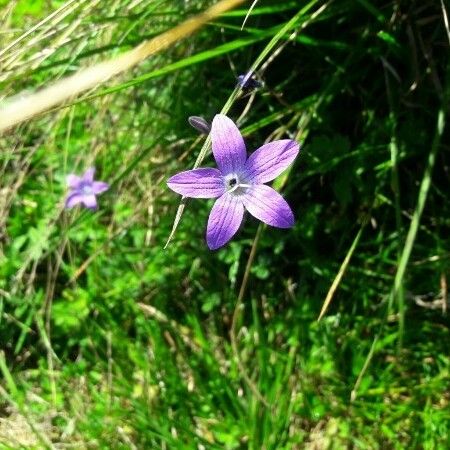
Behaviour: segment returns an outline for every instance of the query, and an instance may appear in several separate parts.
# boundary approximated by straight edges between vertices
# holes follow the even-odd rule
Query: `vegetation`
[[[450,260],[450,160],[448,123],[450,78],[448,8],[442,0],[390,0],[258,0],[241,29],[252,2],[247,2],[202,27],[199,31],[104,84],[0,135],[0,448],[311,449],[448,448],[450,444],[450,383],[448,291]],[[213,4],[207,0],[70,0],[0,0],[0,82],[2,99],[39,89],[78,70],[112,58],[169,29]],[[301,152],[294,165],[274,183],[294,210],[297,225],[288,230],[266,227],[249,215],[231,244],[213,253],[205,246],[205,230],[211,200],[188,201],[170,244],[165,248],[181,198],[166,187],[166,180],[176,172],[192,168],[200,154],[203,166],[215,165],[204,139],[186,120],[195,114],[210,120],[226,106],[226,114],[239,124],[250,151],[273,139],[290,138],[301,142]],[[95,165],[97,178],[112,184],[99,199],[99,210],[64,209],[67,174],[80,173]],[[236,88],[237,76],[252,69],[264,86],[246,91]]]

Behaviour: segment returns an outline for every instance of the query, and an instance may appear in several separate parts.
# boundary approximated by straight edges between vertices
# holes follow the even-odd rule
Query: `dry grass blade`
[[[357,234],[340,268],[338,273],[335,278],[328,292],[319,315],[318,320],[319,322],[326,312],[340,283],[347,268],[351,258],[356,248],[361,237],[362,233],[364,229],[364,224],[363,224]]]
[[[450,45],[450,29],[449,22],[446,9],[444,4],[443,0],[441,0],[441,6],[443,15],[444,23],[448,39]]]
[[[0,57],[2,57],[11,49],[15,47],[23,41],[27,37],[44,25],[51,21],[65,10],[73,5],[76,8],[86,1],[84,0],[70,0],[55,11],[43,20],[38,23],[8,45],[4,49],[0,50]]]
[[[149,57],[172,45],[176,42],[190,35],[205,24],[219,15],[243,2],[243,0],[223,0],[204,12],[161,34],[152,39],[141,44],[135,48],[117,57],[82,70],[77,73],[31,95],[17,96],[4,102],[0,109],[0,131],[4,131],[53,107],[77,95],[106,81],[114,76],[127,70]]]

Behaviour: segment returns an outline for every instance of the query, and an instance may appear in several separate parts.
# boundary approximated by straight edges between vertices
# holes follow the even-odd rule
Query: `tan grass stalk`
[[[322,306],[319,316],[317,320],[319,321],[323,318],[344,275],[348,266],[352,256],[358,244],[365,226],[365,222],[360,228],[340,268],[338,273],[333,281]]]
[[[79,70],[78,72],[35,93],[15,96],[6,100],[0,104],[0,132],[4,131],[53,107],[73,98],[77,95],[106,81],[114,76],[131,68],[150,56],[157,53],[178,41],[190,35],[206,23],[228,10],[233,8],[245,0],[222,0],[204,12],[159,35],[152,39],[144,42],[130,51],[111,59],[97,64],[91,67]]]

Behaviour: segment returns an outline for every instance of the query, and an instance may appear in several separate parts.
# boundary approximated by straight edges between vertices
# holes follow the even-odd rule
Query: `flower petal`
[[[84,194],[82,197],[82,201],[85,206],[90,209],[96,209],[97,207],[97,203],[96,198],[94,194]]]
[[[93,194],[97,195],[102,193],[108,190],[109,188],[109,184],[105,182],[98,181],[94,181],[92,184],[92,190]]]
[[[198,198],[216,198],[222,195],[225,191],[225,185],[220,170],[213,168],[200,168],[181,172],[171,177],[167,182],[168,187],[177,193],[187,197]]]
[[[245,207],[253,216],[265,223],[272,226],[282,228],[289,228],[293,226],[295,221],[292,210],[282,196],[272,188],[266,185],[261,184],[259,185],[255,185],[251,188],[241,197]]]
[[[211,130],[212,150],[219,169],[223,175],[235,172],[240,171],[244,165],[247,157],[245,143],[239,130],[232,120],[226,116],[218,113],[213,120]]]
[[[85,172],[82,177],[82,181],[86,183],[92,183],[94,179],[95,169],[94,167],[89,167]]]
[[[279,175],[291,164],[298,154],[299,150],[299,144],[292,140],[287,139],[285,140],[278,140],[264,145],[251,154],[245,165],[245,173],[249,180],[255,183],[265,183],[273,180]]]
[[[83,195],[76,191],[74,192],[70,192],[67,197],[65,203],[65,208],[66,208],[70,209],[79,204],[83,201]]]
[[[244,207],[239,197],[238,197],[225,193],[214,204],[209,216],[206,236],[208,247],[212,250],[218,249],[227,243],[236,233],[242,221],[244,212]]]
[[[81,182],[81,178],[78,176],[74,174],[68,174],[66,178],[66,183],[69,188],[73,189],[77,189],[79,186]]]

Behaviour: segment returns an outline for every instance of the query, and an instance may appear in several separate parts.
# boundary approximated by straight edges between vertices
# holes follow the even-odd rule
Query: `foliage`
[[[144,62],[136,69],[74,102],[22,125],[0,137],[0,394],[0,441],[5,448],[57,448],[67,445],[83,448],[268,449],[333,448],[447,448],[450,442],[448,322],[449,228],[449,127],[438,133],[438,111],[445,122],[449,103],[449,35],[441,2],[345,0],[332,2],[259,0],[241,31],[249,5],[227,13],[191,38]],[[208,6],[208,1],[130,0],[67,2],[20,1],[3,3],[0,19],[0,79],[2,97],[45,86],[55,79],[120,53],[169,28]],[[239,122],[250,150],[271,139],[286,137],[300,139],[303,149],[291,172],[275,184],[292,206],[298,221],[291,231],[263,227],[250,217],[232,243],[218,252],[209,252],[203,239],[210,202],[189,201],[173,240],[165,250],[179,199],[164,186],[168,176],[193,166],[204,140],[186,121],[192,114],[212,119],[232,95],[239,74],[245,73],[262,54],[256,73],[264,87],[234,99],[228,115]],[[99,200],[99,211],[64,210],[65,175],[82,171],[95,164],[99,178],[113,184]],[[424,206],[404,272],[398,271],[410,224],[421,202]],[[332,283],[341,269],[346,269],[322,321],[316,320]],[[361,237],[346,268],[341,265],[361,229]],[[58,8],[63,9],[28,34],[23,34]],[[418,195],[424,179],[432,182],[426,196]],[[436,151],[434,171],[428,158]],[[23,35],[18,45],[7,45]]]

